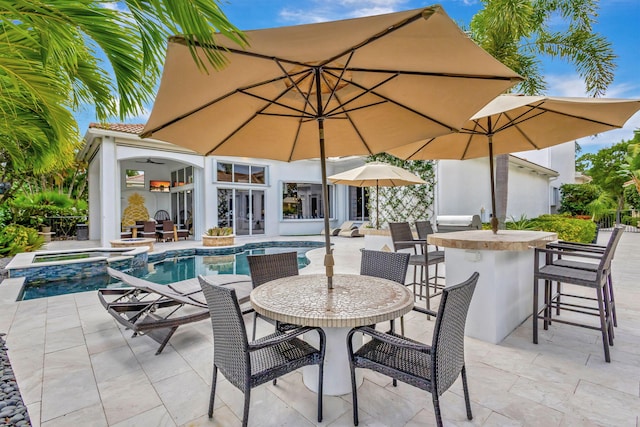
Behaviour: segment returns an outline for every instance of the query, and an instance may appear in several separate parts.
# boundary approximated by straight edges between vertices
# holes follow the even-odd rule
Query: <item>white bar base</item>
[[[453,285],[466,281],[476,270],[480,275],[467,316],[465,335],[495,344],[499,343],[532,314],[533,294],[533,269],[534,253],[533,249],[521,251],[493,250],[472,250],[445,248],[446,284]]]

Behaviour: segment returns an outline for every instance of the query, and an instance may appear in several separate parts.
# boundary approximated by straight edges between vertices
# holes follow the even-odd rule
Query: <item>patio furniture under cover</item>
[[[439,5],[419,9],[346,20],[249,31],[244,32],[250,44],[244,48],[221,34],[215,34],[215,44],[197,45],[192,51],[182,36],[170,37],[161,82],[151,115],[141,135],[177,144],[206,155],[250,157],[286,161],[320,158],[325,241],[325,267],[327,287],[331,290],[334,263],[328,231],[330,214],[327,184],[326,158],[353,155],[370,155],[404,144],[455,131],[474,113],[493,98],[523,79],[483,50],[452,21]],[[192,55],[207,55],[203,50],[217,50],[229,61],[219,70],[206,72],[192,60]]]
[[[117,322],[134,332],[134,336],[139,335],[147,335],[161,344],[155,354],[160,354],[178,327],[182,325],[206,319],[209,315],[208,307],[196,278],[167,285],[156,284],[108,267],[106,272],[112,277],[133,288],[104,288],[98,290],[98,296],[101,303]],[[241,304],[248,302],[251,288],[248,276],[240,275],[216,275],[208,280],[230,288],[237,289]]]
[[[396,334],[392,331],[384,333],[367,326],[352,329],[348,334],[347,341],[351,372],[354,425],[358,426],[358,402],[355,368],[366,368],[427,391],[431,393],[433,402],[437,426],[443,426],[439,398],[456,380],[461,373],[467,417],[471,421],[472,415],[464,359],[464,329],[468,310],[478,278],[478,273],[474,273],[466,282],[444,288],[438,313],[413,306],[413,310],[436,317],[432,341],[430,346]],[[372,339],[354,352],[352,340],[357,331]]]
[[[242,422],[243,427],[247,426],[248,422],[251,389],[257,386],[276,379],[303,366],[318,365],[317,421],[322,422],[323,384],[323,372],[325,349],[325,335],[321,328],[301,327],[286,333],[277,331],[256,341],[248,342],[245,326],[235,290],[224,286],[212,284],[202,276],[198,277],[209,308],[213,332],[214,348],[213,374],[208,414],[211,419],[213,412],[218,369],[227,380],[244,394],[244,408]],[[297,337],[303,334],[309,334],[314,332],[318,332],[320,345],[318,349]]]

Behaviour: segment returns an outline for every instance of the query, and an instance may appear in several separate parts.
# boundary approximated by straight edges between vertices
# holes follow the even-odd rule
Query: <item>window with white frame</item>
[[[263,185],[267,184],[266,179],[266,174],[267,168],[264,166],[249,164],[234,163],[218,161],[216,165],[216,182],[224,182],[244,184],[252,184]]]
[[[293,182],[282,182],[282,189],[283,196],[282,205],[282,216],[284,220],[324,218],[324,208],[322,196],[322,185],[315,183]],[[333,200],[333,186],[329,185],[329,200]],[[330,211],[330,217],[333,217],[333,203],[329,203]]]

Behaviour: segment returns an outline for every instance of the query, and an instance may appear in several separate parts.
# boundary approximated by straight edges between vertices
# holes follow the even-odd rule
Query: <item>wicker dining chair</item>
[[[323,384],[323,369],[326,337],[321,328],[302,327],[285,333],[277,331],[256,341],[248,342],[245,326],[234,289],[209,283],[202,275],[198,278],[209,308],[213,331],[214,349],[213,372],[208,414],[211,419],[213,414],[218,369],[227,380],[244,393],[244,406],[242,426],[247,427],[248,421],[251,389],[305,366],[318,365],[319,369],[317,401],[317,421],[322,422]],[[297,337],[302,334],[310,333],[315,330],[319,335],[319,350]]]
[[[297,256],[296,252],[281,253],[258,255],[249,255],[247,257],[253,289],[267,282],[281,278],[299,275]],[[260,315],[254,311],[252,338],[255,341],[256,335],[257,318],[259,317],[274,325],[282,331],[292,327],[298,327],[295,325],[283,324],[264,316]]]
[[[361,262],[360,275],[376,277],[393,281],[402,285],[405,284],[410,255],[409,253],[376,251],[363,249],[361,252]],[[404,335],[404,317],[401,317],[401,334]],[[392,318],[391,323],[391,330],[393,330],[394,322]]]
[[[476,271],[466,282],[444,288],[439,307],[438,313],[415,306],[413,310],[436,317],[431,346],[427,345],[390,332],[383,333],[367,326],[352,329],[347,336],[347,342],[351,375],[354,425],[358,426],[358,402],[355,368],[366,368],[429,392],[432,396],[437,426],[443,426],[439,398],[457,379],[461,374],[467,417],[471,421],[472,416],[464,358],[464,328],[469,307],[479,275]],[[368,336],[372,339],[354,352],[352,338],[356,331]]]

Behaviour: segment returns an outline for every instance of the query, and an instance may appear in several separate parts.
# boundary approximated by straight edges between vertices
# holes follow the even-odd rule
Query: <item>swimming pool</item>
[[[129,274],[160,284],[166,284],[196,277],[200,275],[223,274],[249,274],[247,255],[276,253],[296,251],[298,255],[298,268],[308,265],[309,261],[305,254],[310,250],[324,245],[319,242],[264,242],[231,248],[218,249],[189,249],[149,255],[148,263],[145,267],[129,270]],[[122,287],[121,283],[111,278],[106,274],[100,274],[89,277],[70,280],[38,281],[30,281],[25,284],[20,296],[20,301],[94,290],[106,287]]]

